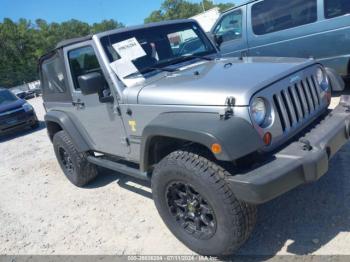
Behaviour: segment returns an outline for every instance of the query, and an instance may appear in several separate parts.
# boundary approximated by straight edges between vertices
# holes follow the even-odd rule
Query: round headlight
[[[318,83],[322,89],[322,90],[327,91],[328,91],[330,87],[329,85],[329,81],[327,76],[325,72],[325,71],[320,68],[318,68],[316,72],[316,78]]]
[[[255,98],[251,105],[251,114],[255,122],[260,126],[261,126],[264,124],[267,114],[267,107],[264,99],[260,98]]]

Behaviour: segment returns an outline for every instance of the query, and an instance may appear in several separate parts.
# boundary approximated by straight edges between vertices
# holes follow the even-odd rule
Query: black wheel
[[[60,131],[54,135],[53,140],[53,144],[56,157],[64,173],[71,183],[79,187],[83,187],[91,181],[98,175],[96,166],[92,164],[87,161],[88,153],[79,153],[74,146],[70,138],[65,131]]]
[[[31,126],[32,129],[36,129],[39,128],[40,124],[40,123],[41,122],[37,121]]]
[[[203,157],[192,153],[181,151],[176,151],[163,159],[156,167],[153,173],[152,182],[152,188],[155,204],[160,215],[165,223],[173,234],[188,247],[197,253],[203,255],[213,255],[218,256],[231,254],[236,250],[248,239],[255,225],[257,213],[256,207],[237,200],[224,179],[230,174],[219,166]]]

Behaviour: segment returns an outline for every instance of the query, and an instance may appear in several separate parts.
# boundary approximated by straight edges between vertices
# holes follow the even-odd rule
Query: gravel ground
[[[51,144],[46,134],[44,123],[36,131],[25,131],[13,136],[2,138],[0,142],[0,254],[102,254],[183,255],[192,253],[169,232],[158,215],[152,200],[149,185],[143,184],[117,173],[105,171],[89,187],[82,189],[74,187],[65,178],[56,161]],[[329,173],[317,183],[300,187],[269,203],[259,207],[259,218],[255,231],[250,239],[238,253],[242,255],[265,255],[273,257],[278,254],[307,255],[305,254],[350,255],[350,169],[348,162],[350,155],[350,146],[348,143],[332,161]],[[44,113],[41,97],[29,101],[36,109],[39,119],[43,120]],[[338,103],[338,98],[333,98],[333,104]]]

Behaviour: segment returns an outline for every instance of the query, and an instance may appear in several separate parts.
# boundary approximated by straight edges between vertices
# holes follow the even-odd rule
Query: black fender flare
[[[90,147],[79,130],[74,123],[74,121],[65,113],[61,111],[51,111],[46,114],[44,118],[46,124],[49,122],[53,122],[59,125],[62,129],[62,130],[66,131],[72,140],[72,141],[78,152],[85,152],[91,149],[90,148]]]
[[[341,76],[337,73],[334,69],[326,67],[325,69],[331,85],[332,91],[336,92],[340,92],[344,91],[345,87],[345,83]]]
[[[233,116],[225,120],[221,119],[218,113],[187,113],[163,113],[149,123],[143,130],[142,137],[140,160],[140,170],[147,171],[149,167],[149,151],[151,144],[152,138],[159,136],[180,139],[197,143],[207,147],[210,151],[212,144],[219,143],[222,147],[222,152],[214,156],[221,161],[233,161],[256,151],[264,146],[263,140],[251,124],[246,120],[242,118]]]

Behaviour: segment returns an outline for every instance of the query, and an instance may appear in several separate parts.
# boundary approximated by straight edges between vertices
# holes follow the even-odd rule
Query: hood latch
[[[220,110],[219,115],[220,115],[220,119],[225,120],[233,116],[233,108],[235,104],[235,98],[233,97],[227,97],[225,102],[225,106],[226,106],[224,109]]]

